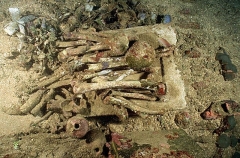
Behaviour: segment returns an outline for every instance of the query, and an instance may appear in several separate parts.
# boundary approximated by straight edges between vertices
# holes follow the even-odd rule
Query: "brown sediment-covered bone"
[[[57,95],[56,94],[55,99],[50,100],[46,107],[47,107],[47,110],[50,111],[51,111],[59,113],[64,114],[71,112],[72,108],[69,106],[71,105],[69,105],[72,100],[70,99],[66,99],[61,96]]]
[[[154,33],[150,32],[146,33],[142,33],[137,35],[139,39],[139,41],[145,41],[151,45],[154,49],[157,49],[160,45],[158,40],[158,36]]]
[[[42,117],[38,120],[34,122],[31,123],[31,126],[35,126],[41,122],[48,119],[53,113],[54,112],[50,111],[48,112]]]
[[[69,118],[67,122],[66,129],[67,135],[68,133],[71,137],[78,138],[83,138],[89,130],[89,125],[88,121],[84,118],[80,116],[74,116],[70,118]]]
[[[66,80],[62,80],[54,83],[48,86],[47,89],[53,89],[64,86],[69,85],[70,85],[72,79],[64,79]]]
[[[32,109],[30,113],[34,115],[34,116],[38,115],[42,115],[41,110],[48,101],[53,98],[54,93],[55,93],[54,89],[50,89],[50,90],[47,94],[43,96],[40,102]]]
[[[85,46],[79,46],[75,48],[69,47],[71,48],[67,48],[60,52],[59,52],[58,56],[58,60],[62,62],[68,61],[67,60],[68,58],[72,56],[76,56],[86,53],[86,52],[89,48],[89,46],[87,45]]]
[[[67,40],[82,40],[93,41],[97,42],[102,40],[102,38],[106,38],[107,36],[104,34],[97,32],[92,32],[94,31],[88,32],[86,32],[82,31],[78,33],[74,32],[65,33],[63,36],[64,39]]]
[[[86,45],[87,41],[85,40],[79,40],[75,41],[56,41],[56,46],[57,48],[61,48],[74,47],[82,45]]]
[[[129,41],[128,36],[124,33],[121,32],[114,35],[110,38],[108,38],[101,42],[100,45],[95,45],[96,48],[93,47],[88,50],[88,51],[105,50],[108,46],[109,51],[107,51],[108,56],[115,56],[124,55],[127,50],[129,46]]]
[[[38,90],[38,91],[31,95],[27,101],[20,107],[20,111],[24,114],[26,114],[32,110],[41,100],[42,97],[46,90]]]

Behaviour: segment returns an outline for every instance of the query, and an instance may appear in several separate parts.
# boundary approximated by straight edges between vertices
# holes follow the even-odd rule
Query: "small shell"
[[[226,134],[223,134],[219,136],[217,140],[217,143],[218,147],[222,148],[226,148],[230,146],[231,140]]]

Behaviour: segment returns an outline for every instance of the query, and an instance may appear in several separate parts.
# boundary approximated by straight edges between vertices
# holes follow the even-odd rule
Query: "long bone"
[[[31,94],[31,93],[35,92],[40,89],[43,89],[52,84],[56,82],[60,79],[67,75],[69,73],[61,73],[58,75],[54,74],[47,79],[43,80],[44,81],[39,82],[31,87],[29,91],[29,89],[27,90],[26,91]]]
[[[113,62],[115,61],[110,61],[108,62],[104,62],[92,64],[88,64],[88,70],[92,70],[97,71],[104,69],[114,68],[121,67],[125,67],[129,65],[125,62],[123,61]]]
[[[26,114],[32,110],[41,100],[42,97],[46,90],[40,90],[32,94],[26,102],[27,103],[25,103],[20,107],[20,111],[24,114]]]
[[[68,58],[72,56],[76,56],[86,53],[86,52],[90,47],[89,45],[85,45],[83,46],[79,46],[75,48],[72,47],[64,49],[63,51],[59,52],[58,56],[58,60],[62,62],[67,61]]]
[[[156,82],[152,82],[145,80],[141,80],[139,81],[112,81],[96,83],[85,83],[74,81],[72,81],[73,92],[76,94],[83,94],[87,92],[92,91],[104,89],[115,88],[147,88],[156,86],[157,84]]]
[[[46,103],[51,99],[52,99],[55,92],[54,89],[50,89],[48,93],[44,96],[42,98],[40,102],[32,109],[30,113],[34,115],[34,116],[39,115],[41,115],[41,108],[43,108]]]
[[[119,91],[111,90],[111,95],[114,96],[119,96],[128,98],[132,98],[144,100],[156,101],[157,99],[156,97],[152,96],[150,96],[138,93],[133,93],[135,92],[131,93],[121,92]]]
[[[124,106],[126,108],[133,110],[135,112],[139,112],[149,114],[162,114],[162,111],[159,111],[149,110],[145,108],[140,107],[133,103],[132,103],[126,99],[120,96],[113,97],[111,96],[107,96],[104,100],[105,103],[108,103],[116,105]]]
[[[86,45],[87,41],[85,40],[79,40],[75,41],[57,41],[56,44],[57,47],[60,48],[74,47],[84,45]]]

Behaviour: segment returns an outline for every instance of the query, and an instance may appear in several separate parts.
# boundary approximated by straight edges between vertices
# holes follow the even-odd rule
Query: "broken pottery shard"
[[[18,26],[17,20],[21,19],[20,18],[20,12],[18,8],[9,8],[9,12],[11,16],[12,20],[12,22],[11,22],[4,27],[4,30],[7,34],[11,36],[12,35],[19,29]]]
[[[26,15],[28,16],[24,16],[17,21],[17,22],[21,24],[29,22],[35,19],[36,17],[33,15]]]
[[[11,16],[12,20],[12,21],[16,21],[20,19],[20,12],[18,8],[9,8],[9,12]]]

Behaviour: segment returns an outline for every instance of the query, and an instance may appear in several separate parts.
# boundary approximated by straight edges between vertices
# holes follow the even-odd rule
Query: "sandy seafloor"
[[[220,67],[219,62],[215,60],[215,55],[218,51],[219,47],[223,47],[230,56],[232,61],[240,71],[240,0],[149,0],[151,1],[143,0],[141,2],[146,4],[147,7],[153,11],[157,11],[163,14],[169,14],[172,18],[170,25],[176,30],[178,40],[176,47],[178,50],[175,56],[175,61],[181,73],[185,86],[187,106],[186,110],[190,115],[191,126],[183,130],[194,140],[198,140],[202,137],[202,141],[197,142],[204,152],[203,157],[209,158],[214,156],[217,150],[215,145],[216,135],[212,135],[213,130],[219,126],[221,120],[214,120],[210,121],[204,120],[200,117],[200,113],[209,106],[211,102],[231,99],[240,103],[240,76],[238,72],[235,79],[231,81],[224,81],[223,77],[220,73]],[[0,0],[0,7],[0,88],[0,106],[4,108],[11,108],[16,104],[18,100],[16,96],[16,86],[23,80],[27,80],[32,76],[28,72],[18,69],[13,60],[6,59],[10,52],[16,51],[18,46],[18,39],[15,37],[9,37],[3,30],[3,26],[9,22],[9,16],[6,14],[9,7],[15,7],[32,12],[42,13],[43,16],[48,14],[48,10],[40,7],[41,0],[37,1],[29,0],[16,1],[10,0]],[[44,145],[43,141],[36,141],[37,135],[24,136],[21,143],[24,144],[24,140],[31,140],[36,143],[28,143],[29,148],[24,148],[26,151],[17,150],[12,147],[17,138],[16,134],[28,131],[29,123],[36,119],[32,116],[13,116],[0,112],[0,156],[5,157],[23,157],[27,155],[26,153],[30,148],[29,157],[62,157],[60,150],[67,150],[68,146],[63,145],[54,151],[54,144],[58,141],[53,141],[49,147],[53,153],[59,151],[58,155],[51,154],[46,148],[39,148]],[[176,111],[170,111],[161,116],[161,123],[152,117],[142,120],[135,120],[130,118],[123,128],[127,131],[147,131],[176,129],[179,128],[174,122],[174,118]],[[192,48],[197,49],[202,55],[198,58],[191,58],[184,56],[184,52]],[[229,158],[236,150],[240,151],[239,143],[238,146],[234,148],[229,147],[223,150],[222,157]],[[197,82],[203,82],[204,85],[194,89],[192,85]],[[71,6],[71,2],[66,0],[64,8]],[[44,139],[45,135],[38,134],[45,142],[49,135]],[[240,137],[240,133],[235,133],[236,137]],[[48,2],[54,3],[56,1],[52,0]]]

